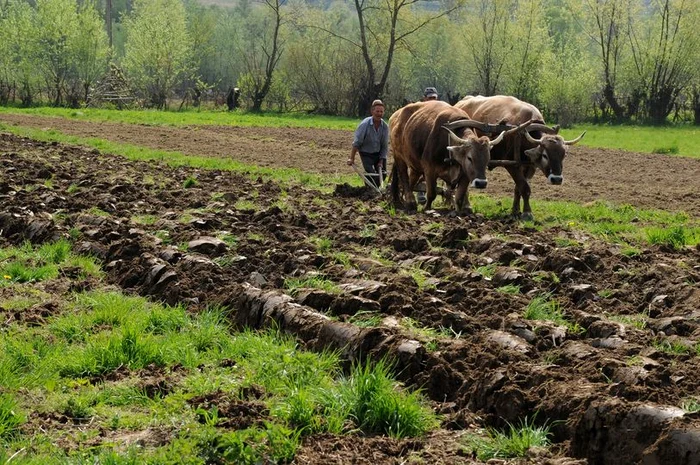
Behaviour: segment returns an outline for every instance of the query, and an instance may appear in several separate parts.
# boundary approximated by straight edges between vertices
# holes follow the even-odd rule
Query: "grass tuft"
[[[517,458],[527,457],[528,451],[534,447],[549,447],[550,426],[546,425],[540,426],[535,426],[534,419],[530,420],[526,418],[516,426],[509,423],[506,431],[499,431],[493,428],[486,430],[486,436],[469,435],[465,446],[476,452],[478,459],[483,460]]]
[[[345,381],[344,392],[344,397],[349,402],[351,415],[362,430],[371,433],[383,433],[395,438],[412,437],[422,435],[437,425],[437,420],[428,406],[424,402],[419,392],[398,391],[394,382],[391,377],[391,365],[385,360],[381,360],[375,364],[368,362],[357,364],[353,367],[351,377]]]
[[[25,418],[18,409],[17,403],[11,395],[7,394],[0,394],[0,439],[9,439],[17,435],[20,426],[25,422]]]

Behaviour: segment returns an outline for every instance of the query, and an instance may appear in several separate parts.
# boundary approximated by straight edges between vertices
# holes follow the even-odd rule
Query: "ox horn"
[[[528,131],[525,131],[524,134],[526,138],[529,142],[533,144],[538,145],[540,144],[542,139],[536,139],[531,136]]]
[[[586,131],[584,131],[580,136],[572,140],[568,141],[564,141],[564,144],[567,145],[573,145],[577,143],[583,138],[586,133]]]
[[[453,130],[459,128],[466,127],[474,129],[478,129],[484,132],[488,132],[488,125],[482,122],[474,120],[468,119],[461,119],[455,121],[446,123],[443,127],[449,130]]]
[[[510,135],[510,134],[518,132],[526,128],[532,124],[532,120],[530,120],[518,126],[513,128],[506,131],[501,132],[499,136],[495,139],[490,142],[490,148],[500,143],[506,135]],[[527,132],[524,133],[527,134]]]
[[[557,135],[559,131],[560,127],[559,125],[556,125],[552,127],[547,126],[541,123],[534,123],[530,125],[529,130],[532,131],[540,131],[546,134]]]
[[[462,144],[468,144],[469,142],[468,140],[464,139],[461,138],[454,133],[447,125],[443,125],[442,127],[447,130],[451,137],[458,141]]]

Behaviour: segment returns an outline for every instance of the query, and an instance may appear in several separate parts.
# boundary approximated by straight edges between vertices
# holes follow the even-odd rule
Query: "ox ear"
[[[542,152],[541,146],[538,146],[538,147],[526,150],[524,152],[532,163],[536,162],[541,156]]]

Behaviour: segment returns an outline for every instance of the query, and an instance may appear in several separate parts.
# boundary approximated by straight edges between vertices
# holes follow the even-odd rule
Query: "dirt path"
[[[348,131],[292,128],[252,128],[197,126],[181,128],[102,122],[88,122],[58,118],[8,114],[0,114],[0,122],[34,128],[55,129],[66,134],[83,137],[94,137],[156,149],[176,151],[191,155],[233,158],[242,162],[269,167],[293,167],[306,171],[322,173],[350,173],[344,162],[348,155],[352,134]],[[561,186],[550,186],[540,174],[536,175],[532,187],[534,200],[564,200],[585,203],[597,200],[606,200],[620,204],[629,204],[639,207],[683,211],[700,218],[700,159],[694,159],[653,154],[641,154],[608,149],[598,149],[574,146],[566,160],[564,173],[566,182]],[[513,184],[505,170],[497,169],[489,174],[490,181],[487,193],[496,196],[512,196]]]

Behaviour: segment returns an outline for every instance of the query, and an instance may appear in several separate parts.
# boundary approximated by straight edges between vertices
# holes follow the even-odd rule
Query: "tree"
[[[458,21],[451,22],[446,16],[433,22],[417,32],[410,43],[405,43],[406,53],[397,54],[394,67],[386,87],[390,89],[394,102],[399,104],[403,100],[417,100],[422,98],[424,88],[430,86],[436,87],[442,100],[455,99],[459,96],[463,96],[467,85],[470,66],[467,56],[467,52],[461,32],[461,26]]]
[[[58,106],[63,103],[65,81],[69,74],[72,62],[71,55],[71,43],[78,27],[78,21],[75,0],[37,0],[37,18],[38,62],[44,79],[47,85],[47,89],[53,97],[53,105]]]
[[[364,63],[365,71],[362,81],[362,91],[358,97],[358,116],[367,114],[373,100],[382,96],[387,84],[396,51],[411,36],[433,21],[451,13],[461,6],[460,1],[441,12],[433,13],[410,14],[413,7],[419,3],[436,4],[438,0],[353,0],[358,25],[352,33],[338,33],[330,27],[319,26],[332,36],[348,42],[359,52]],[[320,27],[307,23],[306,27]]]
[[[693,30],[696,26],[695,22],[691,21],[693,9],[697,9],[696,3],[690,0],[656,0],[649,5],[649,11],[644,20],[637,23],[635,27],[630,28],[630,46],[634,60],[634,66],[644,91],[643,95],[646,116],[654,124],[664,124],[678,97],[690,80],[693,69],[694,51],[697,47],[696,35]],[[630,24],[634,24],[630,18]]]
[[[124,20],[127,36],[125,47],[124,66],[134,88],[139,90],[146,99],[156,108],[166,108],[168,99],[176,85],[191,75],[193,70],[192,55],[192,41],[187,31],[184,5],[178,0],[135,0],[133,12]]]
[[[110,50],[108,43],[108,38],[95,4],[88,0],[79,7],[77,17],[77,27],[71,42],[71,52],[72,57],[71,76],[74,80],[75,86],[81,90],[80,95],[76,96],[87,102],[90,89],[100,77],[106,73]]]
[[[621,103],[618,86],[618,82],[623,64],[623,56],[628,49],[628,30],[634,9],[630,0],[583,0],[589,14],[587,24],[587,30],[590,37],[598,47],[603,73],[603,87],[602,91],[605,101],[612,111],[616,120],[619,122],[629,118],[636,110],[640,97],[639,92],[635,87],[631,90],[627,108]]]
[[[282,10],[283,0],[262,0],[264,11],[258,11],[257,21],[249,21],[246,26],[246,32],[242,42],[238,43],[238,49],[244,65],[245,73],[244,80],[241,84],[242,93],[252,101],[251,111],[260,111],[264,100],[272,86],[275,70],[282,56],[284,45],[281,35],[281,29],[285,21]]]
[[[508,57],[512,51],[514,42],[510,37],[513,12],[517,6],[517,2],[513,0],[479,0],[469,9],[472,13],[466,27],[467,35],[466,42],[470,44],[470,55],[476,74],[476,80],[477,92],[486,96],[495,95],[501,86],[501,82]]]
[[[4,6],[0,20],[0,85],[3,89],[2,98],[10,99],[15,92],[19,92],[19,97],[23,105],[27,106],[31,105],[38,87],[40,76],[36,71],[38,67],[37,60],[38,48],[35,10],[27,3],[20,0],[10,2]]]

